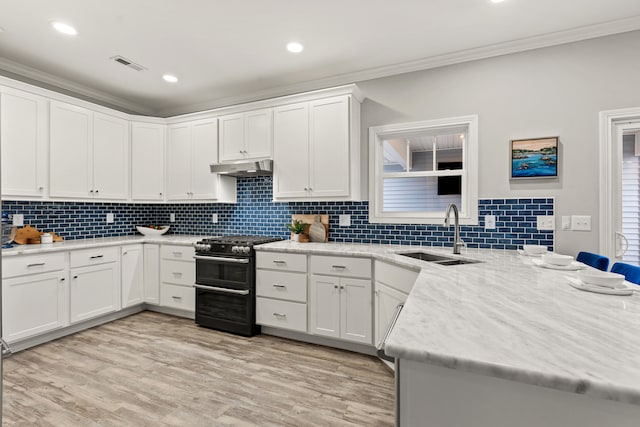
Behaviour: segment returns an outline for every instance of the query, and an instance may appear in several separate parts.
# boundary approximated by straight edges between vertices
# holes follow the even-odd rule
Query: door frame
[[[627,122],[636,121],[640,122],[640,107],[602,111],[599,113],[600,123],[599,150],[600,159],[599,170],[599,214],[600,218],[599,225],[599,252],[613,260],[616,260],[616,251],[615,228],[617,224],[616,210],[618,195],[617,188],[620,184],[618,176],[613,174],[617,169],[617,163],[620,159],[617,150],[619,142],[617,137],[616,126]]]

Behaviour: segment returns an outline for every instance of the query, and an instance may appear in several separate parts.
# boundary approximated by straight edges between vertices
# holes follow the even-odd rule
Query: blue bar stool
[[[611,272],[621,274],[625,276],[625,280],[633,283],[640,286],[640,267],[633,265],[621,262],[617,262],[612,265]]]
[[[587,252],[579,252],[576,258],[576,260],[592,267],[606,272],[608,268],[610,262],[608,258],[604,256]]]

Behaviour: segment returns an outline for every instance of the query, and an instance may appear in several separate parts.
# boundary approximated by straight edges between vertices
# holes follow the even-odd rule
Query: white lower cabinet
[[[161,298],[160,302],[162,306],[179,309],[187,311],[195,311],[195,288],[167,283],[161,283]]]
[[[160,246],[156,244],[144,244],[144,251],[144,299],[146,303],[158,305],[160,302]]]
[[[195,265],[194,256],[195,252],[193,247],[170,245],[162,245],[160,252],[160,305],[181,310],[195,312],[195,289],[193,286],[195,283]]]
[[[136,245],[126,246],[122,247],[121,267],[122,277],[122,290],[121,294],[122,302],[122,308],[128,307],[141,304],[145,301],[144,296],[144,255],[142,243]]]
[[[5,339],[10,342],[30,337],[69,325],[69,298],[68,275],[66,270],[6,279],[2,280],[2,334]]]
[[[374,343],[377,346],[383,338],[386,331],[392,321],[397,309],[400,304],[404,304],[408,296],[408,295],[383,284],[379,282],[375,282],[375,315],[374,328],[375,332]]]
[[[257,324],[275,327],[303,332],[307,332],[307,305],[302,303],[272,299],[270,298],[256,297],[256,320]]]
[[[120,273],[118,263],[113,262],[103,264],[71,269],[70,308],[70,319],[71,323],[75,323],[90,319],[108,313],[117,311],[121,308],[120,297]]]
[[[309,315],[310,322],[309,331],[314,334],[332,337],[367,344],[372,344],[372,306],[371,293],[372,289],[370,280],[316,275],[312,275],[310,284]]]

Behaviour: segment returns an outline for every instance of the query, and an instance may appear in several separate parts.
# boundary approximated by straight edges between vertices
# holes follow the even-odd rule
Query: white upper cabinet
[[[47,99],[38,96],[4,87],[0,87],[0,126],[2,185],[2,196],[19,196],[42,197],[46,194],[47,126]]]
[[[131,198],[136,201],[141,200],[163,200],[164,176],[164,143],[165,125],[139,122],[131,122]]]
[[[235,178],[210,173],[210,164],[218,162],[218,137],[217,118],[211,118],[167,126],[167,199],[172,201],[185,200],[216,200],[235,201],[236,182]]]
[[[220,146],[219,150],[221,163],[270,158],[272,157],[273,135],[273,109],[268,108],[258,110],[228,115],[220,117]]]
[[[128,152],[129,142],[128,121],[118,118],[94,112],[78,106],[52,101],[50,108],[50,195],[54,197],[77,198],[128,199]]]
[[[274,111],[274,199],[279,200],[359,200],[361,191],[360,162],[359,113],[360,103],[349,94],[278,107]]]

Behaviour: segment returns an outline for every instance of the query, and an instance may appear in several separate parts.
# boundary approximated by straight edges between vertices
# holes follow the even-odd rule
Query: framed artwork
[[[510,179],[529,178],[554,178],[558,177],[558,137],[541,138],[514,140],[510,140],[511,168]]]

